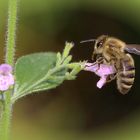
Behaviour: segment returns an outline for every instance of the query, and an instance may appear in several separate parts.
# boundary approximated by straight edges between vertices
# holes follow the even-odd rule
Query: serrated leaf
[[[16,81],[14,93],[13,98],[12,96],[13,100],[14,100],[21,96],[23,96],[34,91],[40,91],[48,89],[46,88],[50,89],[50,87],[48,86],[54,87],[63,82],[64,78],[64,77],[60,79],[60,77],[53,77],[55,78],[50,80],[49,74],[47,73],[51,72],[50,70],[54,68],[56,64],[56,54],[54,53],[35,53],[37,54],[32,54],[24,56],[18,59],[15,66],[15,77]],[[57,72],[52,74],[59,75],[64,75],[65,71],[64,68],[59,70],[61,71],[55,71]],[[48,81],[43,78],[48,74]],[[50,82],[51,80],[51,84]],[[42,80],[43,79],[45,80]]]

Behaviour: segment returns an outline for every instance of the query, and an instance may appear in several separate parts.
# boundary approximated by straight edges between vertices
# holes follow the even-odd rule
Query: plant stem
[[[9,0],[8,17],[8,22],[7,35],[6,44],[6,48],[5,63],[10,64],[8,65],[14,66],[14,60],[15,48],[16,28],[17,12],[17,4],[18,0]],[[12,90],[9,90],[4,93],[2,93],[5,97],[3,103],[2,114],[0,120],[0,140],[9,140],[10,123],[12,114],[12,107],[11,98]]]
[[[11,96],[11,91],[7,91],[5,94],[4,92],[6,100],[3,102],[2,115],[1,114],[0,127],[0,140],[9,140],[9,134],[11,115],[11,111],[12,107],[11,100],[10,101],[11,97],[10,94]]]
[[[7,33],[6,48],[6,56],[5,60],[6,62],[7,63],[13,66],[14,65],[14,61],[15,47],[16,29],[17,12],[17,1],[19,0],[9,0],[9,4],[8,17],[8,26]]]

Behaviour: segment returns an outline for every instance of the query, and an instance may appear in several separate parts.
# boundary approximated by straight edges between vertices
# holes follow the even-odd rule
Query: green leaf
[[[35,53],[37,54],[32,54],[24,56],[18,59],[15,66],[15,77],[16,81],[13,98],[11,99],[15,100],[18,98],[19,98],[35,91],[40,91],[50,89],[51,86],[55,87],[63,82],[64,78],[65,71],[61,69],[59,70],[62,72],[56,71],[50,71],[55,67],[56,63],[56,54],[54,53]],[[54,73],[56,75],[54,78],[53,76],[51,80],[51,77]],[[57,75],[64,75],[60,77],[57,77]]]
[[[15,80],[14,93],[12,96],[12,102],[14,102],[18,99],[24,96],[34,92],[40,92],[38,91],[48,90],[56,87],[61,84],[64,80],[71,80],[75,79],[77,74],[83,69],[81,63],[82,62],[74,62],[70,63],[70,62],[72,59],[72,57],[69,53],[73,46],[73,43],[66,43],[65,49],[64,50],[62,54],[60,53],[39,53],[27,55],[22,57],[18,59],[15,65]]]

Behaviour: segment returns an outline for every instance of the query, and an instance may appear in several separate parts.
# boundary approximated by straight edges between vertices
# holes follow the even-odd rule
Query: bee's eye
[[[97,47],[102,47],[103,43],[102,41],[101,41],[97,43]]]

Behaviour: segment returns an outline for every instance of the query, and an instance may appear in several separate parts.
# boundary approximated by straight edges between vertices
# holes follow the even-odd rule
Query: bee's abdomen
[[[128,93],[132,86],[134,82],[135,76],[135,68],[133,58],[130,56],[132,55],[126,54],[125,58],[121,61],[120,65],[120,69],[117,76],[117,82],[118,90],[123,94],[124,94]]]

